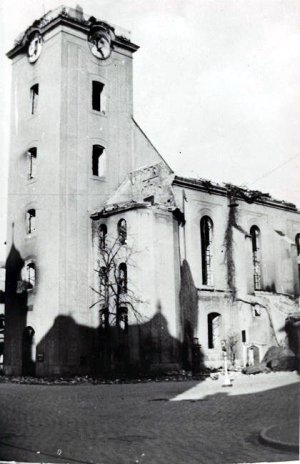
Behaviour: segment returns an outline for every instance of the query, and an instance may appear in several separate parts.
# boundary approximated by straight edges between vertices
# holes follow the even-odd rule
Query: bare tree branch
[[[97,265],[94,270],[98,277],[98,286],[90,287],[93,292],[100,297],[89,308],[99,307],[100,324],[107,328],[112,325],[127,324],[129,312],[133,315],[138,322],[142,322],[144,318],[141,313],[137,310],[137,306],[142,303],[142,300],[136,296],[134,290],[128,287],[127,273],[128,269],[136,268],[135,264],[131,259],[134,254],[132,249],[126,243],[122,243],[118,238],[108,241],[106,234],[104,238],[98,230],[98,239],[97,250],[98,258],[96,261]],[[126,266],[121,279],[120,268],[121,262]],[[124,314],[124,307],[126,312]]]

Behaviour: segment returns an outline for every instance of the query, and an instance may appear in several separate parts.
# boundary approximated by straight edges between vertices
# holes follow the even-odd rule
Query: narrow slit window
[[[36,84],[32,86],[30,90],[31,96],[31,115],[36,114],[38,105],[39,88],[39,84]]]
[[[98,81],[93,81],[92,84],[92,106],[93,110],[98,111],[104,111],[104,97],[103,92],[104,88],[104,84]]]
[[[94,176],[103,177],[105,174],[105,148],[99,145],[95,145],[93,146],[92,159],[92,172]]]
[[[208,216],[204,216],[200,222],[201,245],[202,263],[202,281],[203,285],[213,285],[212,259],[212,251],[213,229],[213,222]]]
[[[34,209],[29,209],[26,214],[27,230],[27,234],[30,235],[35,232],[36,228],[36,210]]]
[[[36,177],[36,173],[37,155],[37,148],[35,147],[33,147],[29,149],[27,153],[28,159],[28,179],[32,179]]]
[[[260,239],[260,231],[258,227],[256,226],[252,226],[250,230],[251,239],[252,243],[252,253],[253,269],[253,273],[254,289],[257,290],[261,290],[262,287],[261,282],[261,262]]]

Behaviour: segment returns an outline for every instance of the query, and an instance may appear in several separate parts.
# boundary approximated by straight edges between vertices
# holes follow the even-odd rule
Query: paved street
[[[0,459],[29,462],[112,463],[166,464],[236,463],[297,460],[297,454],[270,448],[258,443],[258,434],[262,428],[275,424],[287,422],[298,417],[298,393],[297,376],[293,373],[279,373],[236,377],[231,388],[222,388],[221,381],[208,380],[201,383],[194,381],[145,383],[125,385],[34,385],[0,384],[0,408],[1,412],[0,435]]]

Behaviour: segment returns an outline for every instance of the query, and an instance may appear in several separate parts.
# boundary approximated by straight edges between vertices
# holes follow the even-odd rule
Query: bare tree
[[[98,229],[97,251],[98,253],[97,265],[95,271],[98,277],[96,286],[91,288],[97,294],[97,299],[89,308],[99,307],[99,319],[100,327],[107,330],[111,327],[115,327],[122,331],[127,332],[128,326],[128,319],[131,313],[134,316],[137,322],[141,322],[143,318],[137,308],[138,304],[142,302],[136,295],[128,283],[127,275],[129,270],[134,268],[133,253],[132,249],[128,247],[127,243],[126,222],[124,226],[120,225],[119,230],[119,236],[115,239],[108,239],[106,232],[106,227]]]

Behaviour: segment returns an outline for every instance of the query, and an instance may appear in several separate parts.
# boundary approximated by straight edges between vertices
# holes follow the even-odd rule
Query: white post
[[[228,351],[224,350],[224,378],[223,382],[222,387],[231,387],[232,385],[230,378],[228,374],[227,359],[227,352]]]

